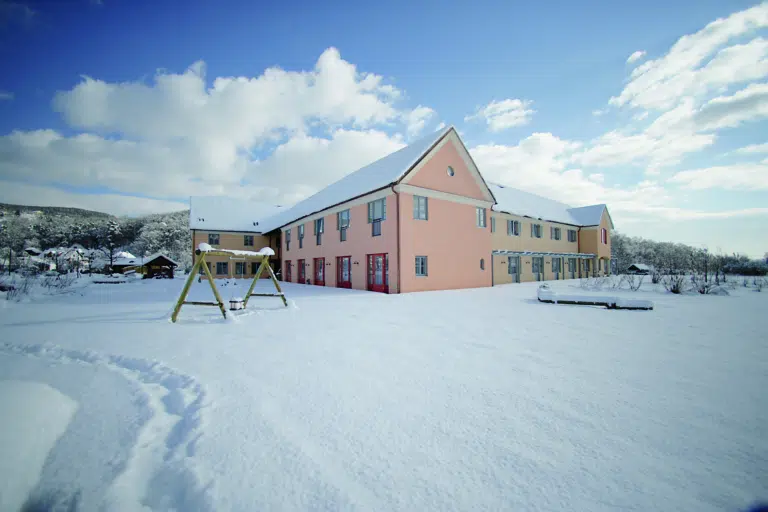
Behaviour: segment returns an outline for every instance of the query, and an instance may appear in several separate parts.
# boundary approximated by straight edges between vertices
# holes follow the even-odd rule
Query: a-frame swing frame
[[[261,262],[259,266],[246,295],[243,302],[243,308],[245,308],[251,296],[271,296],[280,297],[287,308],[287,300],[269,263],[269,255],[248,251],[230,251],[221,249],[208,251],[198,249],[194,252],[198,257],[196,262],[191,271],[180,296],[175,306],[171,319],[174,324],[183,305],[212,306],[218,306],[224,318],[227,318],[226,308],[213,279],[206,261],[206,256],[235,256],[248,260]],[[192,283],[198,274],[201,266],[213,292],[216,302],[186,301]],[[278,293],[253,293],[256,284],[266,270]]]

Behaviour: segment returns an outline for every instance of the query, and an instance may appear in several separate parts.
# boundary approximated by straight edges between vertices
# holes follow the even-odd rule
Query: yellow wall
[[[580,231],[579,242],[579,252],[596,254],[597,258],[592,262],[591,275],[605,275],[610,273],[611,241],[611,224],[607,210],[603,212],[600,226],[582,228]],[[601,243],[601,229],[607,229],[607,244]]]
[[[555,252],[567,252],[576,253],[579,249],[578,242],[568,242],[567,233],[569,229],[577,230],[577,239],[579,227],[544,221],[536,221],[532,219],[503,213],[493,212],[492,216],[496,218],[496,231],[491,234],[493,250],[509,250]],[[507,234],[507,220],[516,220],[521,223],[520,236],[512,236]],[[531,227],[533,223],[540,224],[542,228],[542,238],[531,237]],[[561,240],[552,239],[550,233],[550,227],[561,227]]]
[[[278,243],[276,237],[269,237],[265,235],[243,232],[224,232],[193,230],[192,250],[193,252],[193,261],[197,261],[194,251],[200,243],[208,243],[210,233],[219,233],[219,245],[213,247],[232,250],[239,250],[258,251],[262,248],[267,247],[271,247],[278,255]],[[214,277],[235,277],[235,266],[236,260],[232,260],[224,256],[210,256],[205,259],[210,265],[211,271]],[[228,275],[220,275],[216,274],[216,262],[228,262]],[[252,235],[254,238],[254,246],[244,246],[244,235]],[[246,272],[242,277],[253,277],[251,261],[246,261]],[[270,259],[275,262],[275,256]]]

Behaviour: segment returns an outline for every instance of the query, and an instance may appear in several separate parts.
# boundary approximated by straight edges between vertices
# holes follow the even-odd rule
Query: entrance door
[[[508,263],[508,271],[512,278],[513,283],[520,283],[520,256],[509,256]]]
[[[301,284],[306,284],[305,265],[305,261],[304,259],[301,259],[297,260],[297,267],[298,280],[297,282]]]
[[[542,257],[532,257],[532,271],[537,281],[543,281],[544,258]]]
[[[552,260],[552,268],[555,280],[559,280],[560,279],[560,275],[562,271],[562,262],[561,258],[553,257]]]
[[[324,276],[325,258],[314,258],[314,284],[320,286],[325,286]]]
[[[368,290],[377,292],[386,293],[388,292],[388,261],[387,254],[371,254],[367,256],[367,269],[368,281],[367,286]]]
[[[351,288],[351,256],[344,256],[340,257],[337,257],[337,287],[342,288]]]
[[[569,258],[568,263],[570,278],[570,279],[574,279],[576,276],[577,261],[576,258]]]
[[[590,277],[590,260],[586,259],[584,261],[584,267],[585,277]]]
[[[286,260],[285,265],[285,279],[283,279],[287,282],[291,282],[292,280],[291,266],[291,262]]]

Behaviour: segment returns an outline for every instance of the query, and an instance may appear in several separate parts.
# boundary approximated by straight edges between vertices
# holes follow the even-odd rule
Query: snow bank
[[[653,309],[654,305],[652,301],[640,299],[630,299],[614,296],[589,295],[567,294],[559,294],[551,290],[549,286],[545,284],[540,286],[537,291],[537,297],[539,301],[556,303],[578,303],[586,305],[604,305],[610,308],[626,308]]]
[[[0,423],[0,475],[4,475],[0,482],[0,510],[19,510],[31,490],[36,486],[48,454],[59,438],[66,430],[78,407],[77,402],[49,386],[38,382],[12,381],[0,381],[0,415],[3,419]]]

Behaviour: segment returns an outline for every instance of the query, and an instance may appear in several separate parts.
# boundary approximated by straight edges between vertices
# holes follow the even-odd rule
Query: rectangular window
[[[381,220],[374,220],[372,223],[372,236],[380,236],[381,234]]]
[[[571,242],[576,242],[577,240],[577,231],[575,230],[570,230],[570,228],[567,232],[568,241]]]
[[[428,275],[427,262],[427,256],[415,256],[415,262],[416,276],[420,276],[423,277]]]
[[[303,248],[304,229],[304,225],[302,224],[298,226],[298,231],[299,249]]]
[[[340,241],[343,242],[347,240],[347,228],[342,228],[339,230],[340,234]]]
[[[368,205],[368,224],[377,221],[386,220],[386,197],[378,200],[369,202]]]
[[[561,259],[559,258],[553,258],[552,261],[552,271],[556,273],[562,272],[561,271]]]
[[[219,275],[228,275],[228,262],[217,262],[216,265],[216,274]]]
[[[533,224],[532,222],[531,227],[531,237],[534,238],[541,238],[542,236],[542,226],[539,224]]]
[[[256,274],[258,269],[259,263],[255,262],[251,262],[251,274],[255,275]]]
[[[477,207],[476,210],[476,223],[477,227],[485,228],[487,226],[486,221],[486,209],[484,208]]]
[[[608,238],[607,229],[603,228],[601,230],[601,243],[606,244],[607,244],[608,240]]]
[[[290,228],[285,231],[286,248],[286,252],[290,250],[291,232]]]
[[[413,195],[414,204],[413,213],[413,218],[419,220],[428,220],[428,198],[426,197]]]
[[[561,228],[557,227],[552,227],[550,228],[551,234],[551,239],[556,240],[560,240],[561,238]]]
[[[324,218],[314,220],[314,230],[316,238],[316,245],[321,245],[322,241],[322,235],[324,231]]]
[[[339,230],[348,228],[350,224],[350,210],[346,209],[337,213],[337,229]]]
[[[217,233],[209,233],[208,238],[208,244],[212,246],[218,246],[220,242],[220,235]]]
[[[238,275],[245,275],[246,271],[246,263],[244,262],[236,262],[235,265],[235,274]]]
[[[254,245],[254,236],[252,235],[244,235],[244,246],[249,247],[253,247]]]
[[[520,222],[515,220],[508,220],[507,223],[507,232],[509,236],[519,236],[520,232]]]
[[[496,230],[496,217],[492,216],[491,217],[491,231],[493,234]]]

